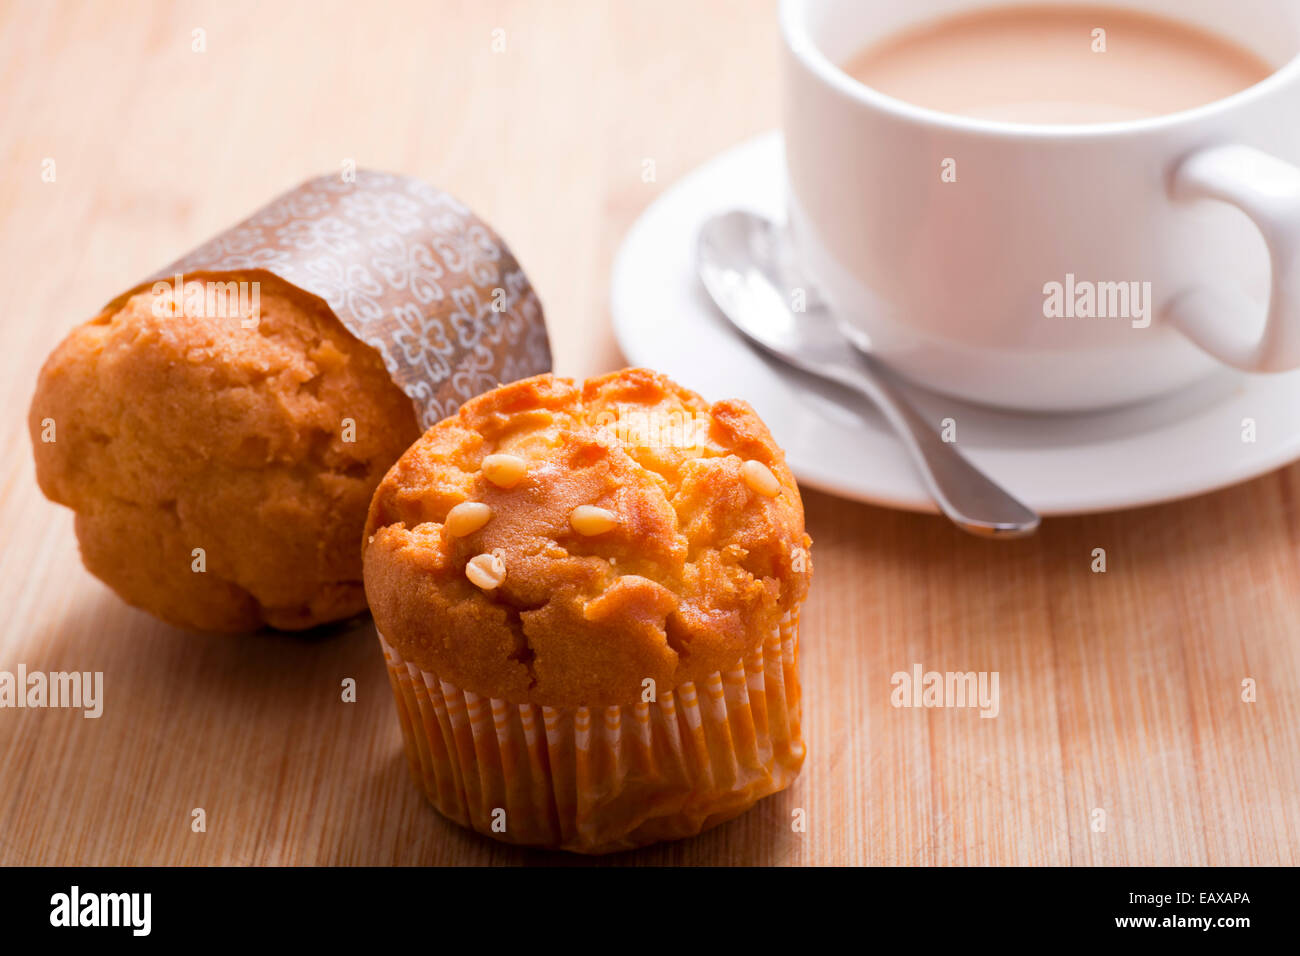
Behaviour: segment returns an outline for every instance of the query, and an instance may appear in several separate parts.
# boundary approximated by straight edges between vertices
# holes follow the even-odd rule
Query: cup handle
[[[1214,199],[1234,205],[1250,217],[1267,242],[1271,264],[1271,287],[1265,326],[1257,340],[1249,341],[1232,327],[1232,317],[1257,306],[1242,291],[1200,284],[1178,295],[1168,306],[1167,318],[1192,342],[1223,363],[1249,372],[1280,372],[1300,367],[1300,168],[1246,145],[1223,145],[1200,150],[1183,161],[1172,175],[1171,194],[1175,200]]]

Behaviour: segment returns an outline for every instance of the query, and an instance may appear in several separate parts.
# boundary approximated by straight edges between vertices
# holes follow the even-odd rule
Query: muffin
[[[479,395],[425,433],[386,474],[371,503],[364,547],[365,587],[392,681],[412,773],[437,809],[454,821],[507,842],[600,853],[691,835],[734,816],[793,781],[804,759],[797,672],[798,612],[812,569],[798,488],[769,432],[748,405],[739,401],[707,402],[655,372],[633,368],[579,383],[545,374]]]
[[[260,317],[201,314],[157,286],[120,300],[71,333],[51,354],[40,375],[29,418],[39,484],[47,497],[76,511],[76,530],[85,566],[129,603],[178,626],[208,631],[245,631],[264,626],[296,630],[357,614],[366,608],[357,543],[372,493],[386,470],[419,434],[414,405],[391,378],[378,354],[346,329],[324,303],[267,273],[223,275],[222,279],[260,281]]]

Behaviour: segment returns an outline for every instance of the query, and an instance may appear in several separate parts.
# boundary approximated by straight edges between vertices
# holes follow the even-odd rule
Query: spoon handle
[[[1041,522],[1038,515],[968,462],[954,444],[943,440],[934,427],[915,408],[893,375],[871,356],[859,353],[859,361],[835,377],[874,403],[890,422],[906,447],[935,501],[947,517],[965,531],[982,537],[1013,538],[1032,534]]]

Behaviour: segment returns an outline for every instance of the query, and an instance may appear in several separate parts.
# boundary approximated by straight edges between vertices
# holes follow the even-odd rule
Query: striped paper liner
[[[457,687],[403,659],[380,635],[394,691],[411,772],[435,807],[447,818],[491,837],[516,844],[556,847],[581,853],[603,853],[694,835],[741,813],[759,799],[790,786],[805,758],[800,726],[800,690],[797,673],[798,617],[794,614],[736,666],[661,694],[657,701],[618,706],[559,708],[484,697]]]

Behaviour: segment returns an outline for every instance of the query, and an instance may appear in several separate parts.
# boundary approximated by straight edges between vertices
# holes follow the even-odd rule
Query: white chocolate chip
[[[527,462],[518,456],[507,454],[493,454],[485,457],[482,462],[481,469],[487,480],[499,487],[507,489],[514,487],[524,476],[527,470]]]
[[[492,509],[486,503],[469,501],[459,503],[448,512],[445,523],[448,533],[455,537],[464,537],[482,528],[492,516]]]
[[[741,474],[747,486],[754,491],[767,497],[775,497],[781,492],[781,484],[768,466],[756,460],[746,460],[741,467]]]
[[[489,553],[484,553],[476,556],[467,563],[465,571],[467,578],[475,585],[485,591],[490,591],[500,586],[506,578],[506,567],[499,556]]]
[[[590,505],[582,505],[573,509],[570,515],[570,523],[574,530],[585,536],[593,536],[606,533],[618,525],[618,516],[610,510]]]

